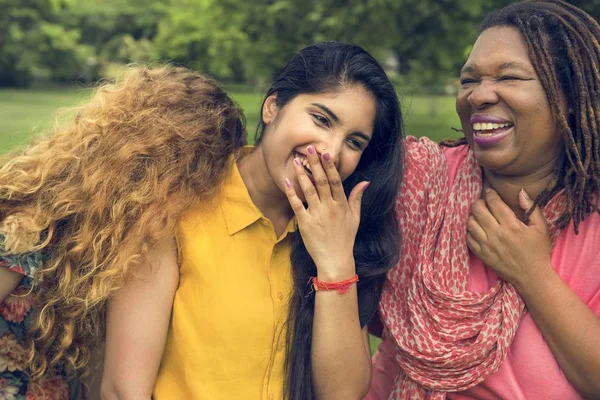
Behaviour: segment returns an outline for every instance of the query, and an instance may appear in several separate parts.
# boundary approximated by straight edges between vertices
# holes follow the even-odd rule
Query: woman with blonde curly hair
[[[21,152],[10,154],[0,170],[0,217],[2,221],[1,262],[6,268],[0,268],[0,397],[19,399],[23,396],[56,399],[77,398],[81,388],[76,377],[89,366],[90,356],[103,336],[106,300],[134,276],[150,273],[142,261],[161,238],[173,236],[184,211],[214,196],[225,173],[229,157],[246,142],[242,112],[213,81],[184,68],[168,67],[149,69],[129,68],[117,83],[100,85],[90,102],[78,109],[75,120]],[[34,303],[38,304],[36,312],[30,312]]]

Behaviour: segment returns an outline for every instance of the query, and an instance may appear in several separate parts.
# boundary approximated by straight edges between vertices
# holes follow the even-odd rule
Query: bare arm
[[[174,240],[167,240],[156,247],[147,257],[151,267],[145,277],[131,279],[110,301],[108,306],[105,359],[101,388],[101,398],[107,400],[117,399],[121,400],[150,399],[152,394],[167,335],[174,296],[179,281],[179,271],[177,263]]]
[[[10,270],[7,268],[0,268],[0,303],[2,303],[5,299],[18,285],[23,277],[23,275]]]
[[[351,278],[356,274],[353,250],[360,219],[362,195],[368,186],[368,182],[357,183],[347,199],[336,167],[332,159],[325,152],[322,162],[314,149],[307,148],[307,158],[311,168],[314,184],[310,180],[301,164],[295,163],[297,179],[308,205],[307,209],[297,196],[293,184],[288,179],[286,194],[298,221],[298,225],[305,245],[317,267],[319,282],[337,282]],[[352,285],[346,293],[342,294],[336,291],[319,291],[315,294],[311,355],[313,387],[317,399],[362,399],[369,390],[371,374],[370,354],[367,330],[360,327],[356,285]]]
[[[318,399],[362,399],[369,389],[371,377],[370,351],[367,328],[361,329],[358,314],[358,305],[356,285],[352,286],[345,294],[341,294],[336,291],[316,291],[315,296],[315,308],[312,343],[313,384]],[[319,279],[325,281],[339,281],[348,277],[331,278],[320,277]]]
[[[570,382],[585,398],[596,399],[600,397],[600,348],[597,343],[600,336],[600,320],[562,280],[549,265],[546,274],[542,274],[530,282],[524,282],[516,287],[527,305],[528,309],[566,377]]]

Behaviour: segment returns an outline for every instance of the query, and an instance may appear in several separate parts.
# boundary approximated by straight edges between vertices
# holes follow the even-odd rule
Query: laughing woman
[[[404,243],[400,263],[391,271],[383,292],[380,314],[385,327],[383,342],[374,359],[374,378],[368,399],[563,399],[600,398],[600,215],[599,211],[600,167],[600,25],[580,9],[559,0],[520,2],[489,15],[463,69],[456,104],[465,138],[453,143],[436,144],[426,140],[408,140],[406,176],[398,203]]]
[[[132,68],[118,82],[101,86],[70,123],[21,152],[8,156],[0,169],[0,313],[0,398],[74,399],[81,395],[79,377],[89,368],[93,353],[106,333],[106,351],[101,393],[105,399],[264,399],[359,398],[368,391],[371,365],[365,325],[376,311],[385,273],[397,261],[399,236],[394,209],[401,165],[401,117],[395,90],[381,67],[365,50],[352,45],[330,42],[306,47],[291,60],[273,84],[262,106],[262,122],[256,147],[244,147],[246,136],[241,111],[215,82],[186,68]]]
[[[154,267],[146,276],[130,280],[108,303],[106,355],[102,386],[104,399],[283,399],[297,400],[324,399],[360,399],[368,391],[371,373],[370,354],[365,324],[375,314],[386,271],[397,261],[399,238],[394,206],[399,184],[398,170],[402,166],[400,109],[394,89],[380,65],[360,47],[328,41],[305,48],[295,55],[275,80],[262,105],[259,134],[255,147],[243,147],[230,156],[218,195],[187,210],[173,235],[162,237],[144,259]]]

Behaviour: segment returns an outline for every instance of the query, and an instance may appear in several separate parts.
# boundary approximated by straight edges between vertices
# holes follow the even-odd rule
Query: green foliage
[[[464,59],[465,51],[475,38],[478,23],[495,0],[466,0],[459,2],[452,0],[425,1],[421,0],[320,0],[316,1],[296,0],[260,0],[251,2],[236,0],[173,0],[167,10],[165,18],[160,22],[155,44],[163,58],[175,60],[213,74],[221,79],[254,81],[259,84],[269,80],[293,53],[307,44],[325,40],[339,40],[359,44],[377,56],[385,63],[396,60],[393,69],[407,78],[410,87],[444,87],[456,73]]]
[[[355,43],[364,47],[379,59],[393,76],[397,76],[404,89],[424,93],[447,93],[451,88],[477,34],[478,26],[488,12],[509,4],[509,0],[252,0],[0,0],[0,86],[27,86],[35,75],[43,75],[57,81],[94,80],[98,75],[111,76],[118,65],[133,62],[171,61],[189,66],[228,82],[245,82],[262,89],[295,51],[311,43],[327,40],[337,40]],[[600,0],[572,0],[573,4],[580,6],[598,18],[600,14]]]
[[[47,75],[58,80],[74,80],[80,77],[86,70],[93,52],[92,48],[81,43],[80,30],[63,25],[60,15],[69,2],[57,0],[0,0],[0,8],[2,12],[0,19],[0,86],[11,86],[22,87],[30,84],[35,74]]]

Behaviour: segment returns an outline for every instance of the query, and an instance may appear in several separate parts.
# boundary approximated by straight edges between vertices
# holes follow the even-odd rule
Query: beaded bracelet
[[[311,285],[313,290],[316,291],[323,290],[327,291],[336,290],[341,294],[345,294],[350,287],[360,279],[356,273],[354,276],[348,279],[336,282],[323,282],[318,280],[317,277],[311,277],[308,282],[309,285]]]

